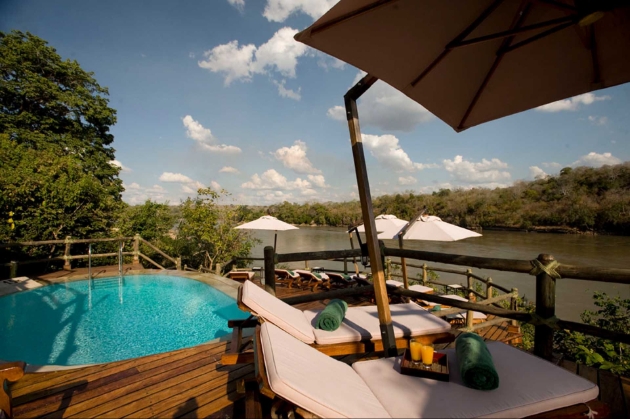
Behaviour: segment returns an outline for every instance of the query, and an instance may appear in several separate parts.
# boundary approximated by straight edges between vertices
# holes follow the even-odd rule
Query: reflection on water
[[[550,234],[537,233],[484,231],[482,237],[451,242],[405,241],[405,248],[428,251],[475,256],[527,260],[535,259],[541,252],[553,255],[557,261],[564,264],[616,268],[628,268],[628,252],[630,248],[630,237]],[[556,313],[559,317],[569,320],[579,320],[579,314],[586,309],[593,309],[592,294],[596,290],[605,292],[612,296],[619,295],[623,298],[630,298],[630,285],[604,283],[566,279],[559,279],[557,283],[557,304]],[[349,237],[344,228],[326,227],[302,227],[298,230],[278,232],[277,253],[350,249]],[[482,276],[491,276],[494,282],[509,288],[519,288],[519,295],[524,295],[531,300],[535,300],[535,277],[524,274],[488,270],[474,269],[474,272]],[[254,235],[264,242],[254,248],[252,254],[257,257],[262,257],[264,246],[273,245],[274,231],[254,231]],[[440,282],[453,283],[465,283],[465,277],[452,274],[440,273]],[[310,261],[309,266],[321,266],[343,270],[343,263],[326,261]],[[464,270],[466,268],[429,262],[428,266],[445,267]],[[398,247],[398,241],[384,241],[387,247]],[[303,267],[304,263],[297,262],[287,264],[294,268]],[[420,271],[412,268],[409,276],[415,276]]]

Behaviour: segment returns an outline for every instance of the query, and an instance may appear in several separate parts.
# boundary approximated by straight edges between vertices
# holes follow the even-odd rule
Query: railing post
[[[265,279],[265,283],[264,287],[267,292],[275,296],[276,295],[275,284],[275,252],[273,246],[266,246],[264,249],[264,259]]]
[[[468,331],[472,331],[473,329],[474,317],[474,313],[472,310],[468,310],[466,313],[466,330]]]
[[[486,297],[487,299],[491,299],[493,296],[492,278],[490,277],[487,278],[486,287]]]
[[[428,276],[427,269],[427,265],[425,262],[422,267],[422,285],[426,286]]]
[[[222,267],[220,263],[216,263],[215,266],[215,271],[216,275],[221,275],[221,269]]]
[[[12,278],[10,279],[17,277],[17,275],[18,263],[15,261],[11,261],[10,264],[10,273],[9,278]]]
[[[388,257],[386,260],[387,280],[391,280],[392,278],[391,270],[392,268],[391,262],[391,258]]]
[[[467,276],[468,294],[468,300],[474,303],[475,299],[475,295],[473,292],[474,279],[471,274],[472,274],[472,269],[468,268],[466,272],[467,272]]]
[[[66,236],[65,241],[64,262],[63,270],[71,270],[71,264],[70,259],[67,258],[70,256],[71,241],[70,243],[71,237],[72,236]]]
[[[307,270],[309,269],[309,265],[308,260],[305,260],[305,269]]]
[[[140,262],[139,258],[139,252],[140,236],[141,235],[138,234],[134,235],[133,252],[133,263],[135,264]]]
[[[555,315],[555,280],[547,273],[543,271],[536,276],[536,314],[544,319],[549,319]],[[545,325],[535,326],[534,347],[534,353],[535,355],[548,360],[552,359],[553,340],[554,330]],[[554,261],[554,256],[546,254],[540,254],[537,259],[542,265],[546,266]]]
[[[344,274],[347,275],[348,273],[348,261],[346,257],[344,257]]]
[[[182,268],[181,260],[181,256],[180,256],[176,258],[176,270],[181,270]],[[185,267],[187,266],[185,265],[184,265]]]
[[[510,301],[510,309],[514,311],[518,311],[518,289],[516,288],[512,288],[511,291],[513,294]],[[512,320],[511,322],[512,326],[518,326],[518,321],[516,320]]]

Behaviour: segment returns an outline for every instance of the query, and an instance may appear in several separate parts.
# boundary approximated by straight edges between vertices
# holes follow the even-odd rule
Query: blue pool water
[[[131,358],[193,346],[229,333],[226,320],[246,318],[249,314],[239,310],[234,299],[204,283],[181,277],[161,275],[125,276],[121,288],[117,278],[96,279],[90,297],[88,280],[52,285],[0,297],[0,360],[19,360],[38,365],[73,365],[108,362]]]

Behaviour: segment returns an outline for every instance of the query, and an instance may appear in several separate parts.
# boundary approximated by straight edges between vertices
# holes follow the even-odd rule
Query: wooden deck
[[[253,377],[253,365],[225,366],[220,364],[221,355],[226,352],[230,342],[221,342],[123,361],[63,371],[26,374],[22,379],[12,385],[14,404],[14,417],[19,418],[48,417],[105,418],[132,417],[136,418],[153,417],[210,417],[217,418],[244,417],[244,396],[237,391],[237,385],[242,379]],[[560,365],[598,384],[601,390],[600,399],[610,405],[614,417],[628,417],[627,400],[630,396],[630,380],[623,379],[606,372],[561,360]],[[479,334],[488,340],[509,340],[515,337],[509,333],[507,323],[478,330]],[[278,297],[295,296],[309,291],[278,287]],[[323,307],[322,303],[316,302],[296,306],[301,309]],[[375,354],[367,354],[363,356],[347,356],[342,359],[348,363]],[[358,299],[349,302],[353,305],[370,304],[365,300]]]

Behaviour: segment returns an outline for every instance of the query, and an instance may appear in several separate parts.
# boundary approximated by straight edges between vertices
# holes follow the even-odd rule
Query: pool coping
[[[160,275],[177,276],[199,281],[207,284],[236,300],[239,286],[242,284],[227,277],[222,277],[217,274],[175,270],[141,269],[125,271],[124,276],[139,275]],[[101,363],[73,365],[68,366],[58,365],[41,365],[27,364],[25,371],[29,373],[57,371],[75,369],[91,366],[123,361],[142,357],[121,360]],[[44,286],[48,285],[85,280],[89,278],[88,274],[76,274],[67,276],[62,278],[42,280],[34,280]],[[224,342],[231,340],[231,333],[224,336],[207,341],[194,346]],[[18,289],[15,293],[25,291],[28,289]],[[163,352],[165,353],[177,351],[186,348],[180,348],[173,351]],[[94,279],[98,282],[98,276]],[[0,362],[8,362],[1,359]],[[9,295],[14,293],[5,294]]]

